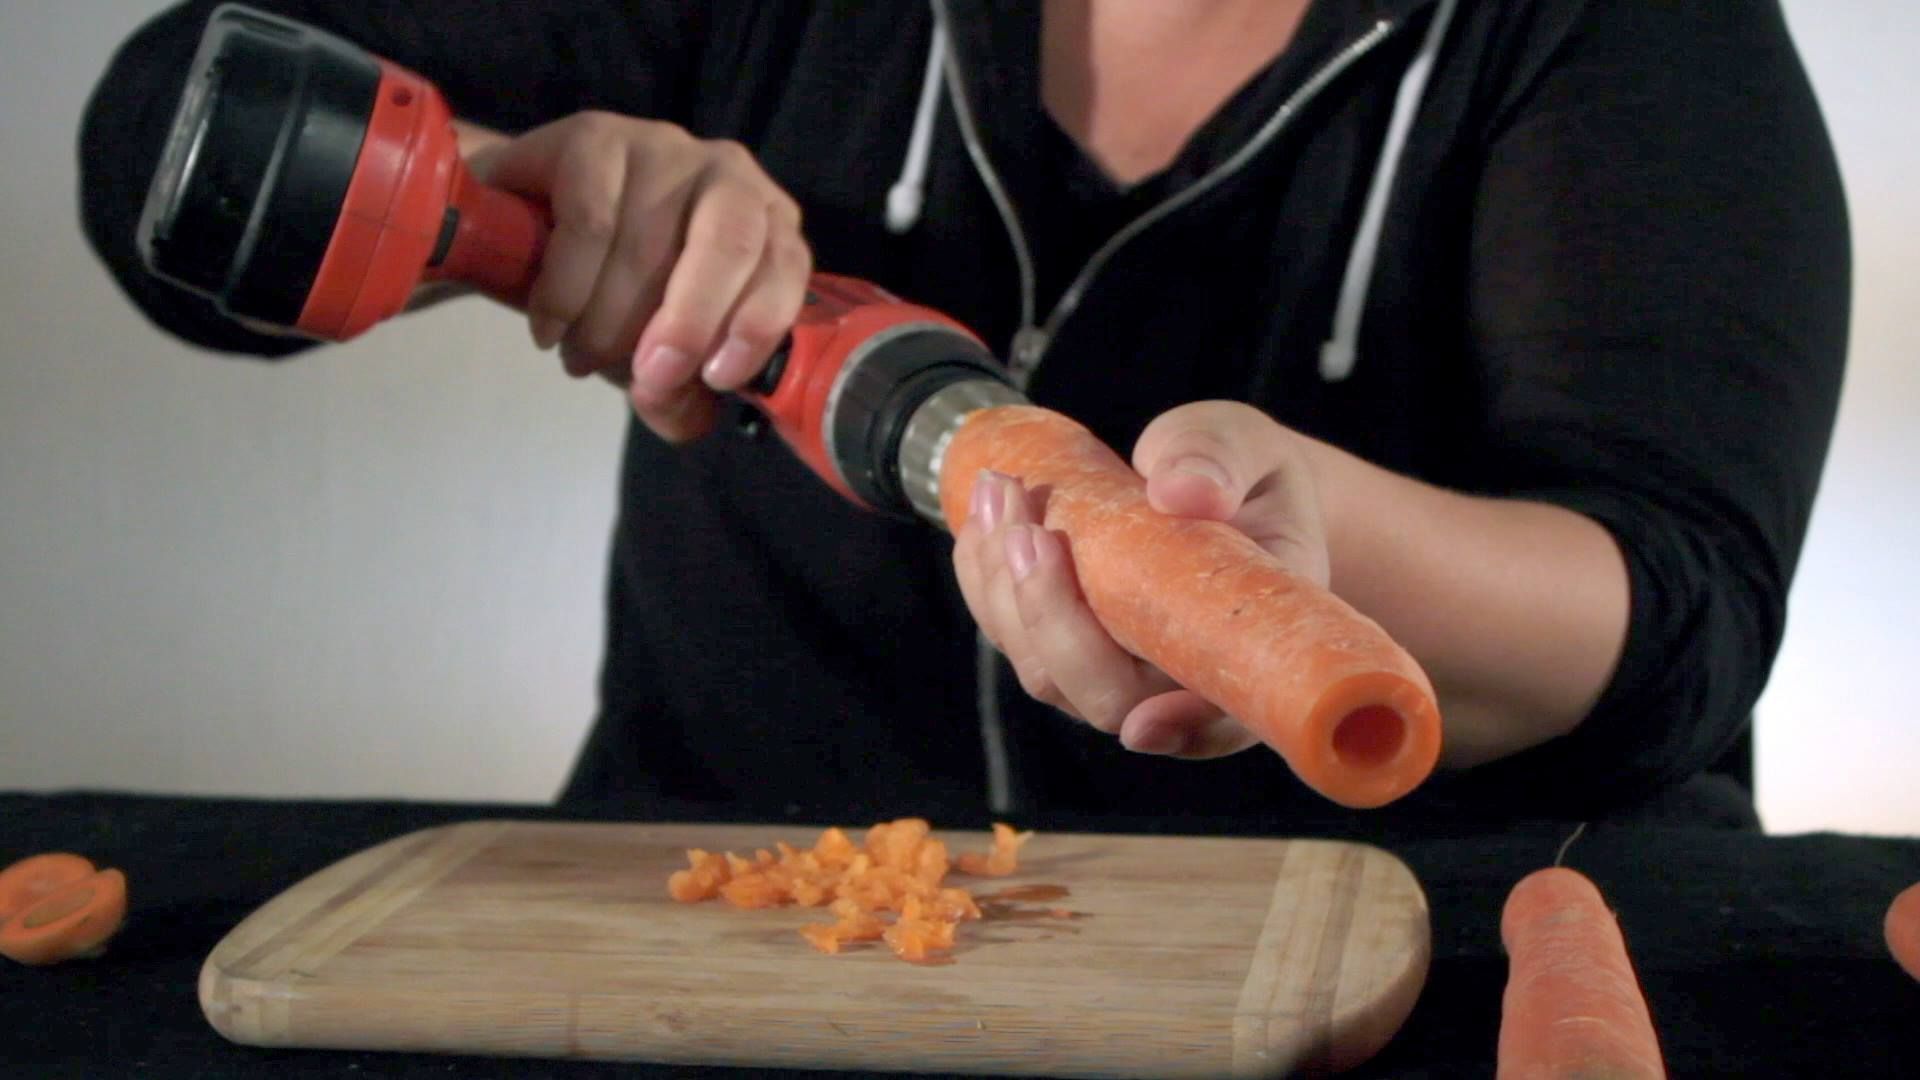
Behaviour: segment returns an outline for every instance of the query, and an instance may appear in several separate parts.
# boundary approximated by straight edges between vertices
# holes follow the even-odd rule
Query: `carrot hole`
[[[1406,723],[1396,711],[1385,705],[1371,705],[1350,712],[1338,722],[1334,730],[1332,740],[1335,756],[1342,764],[1352,768],[1372,768],[1384,765],[1399,753],[1406,737]]]
[[[394,88],[389,98],[395,106],[404,108],[412,104],[413,96],[410,90],[404,87]]]

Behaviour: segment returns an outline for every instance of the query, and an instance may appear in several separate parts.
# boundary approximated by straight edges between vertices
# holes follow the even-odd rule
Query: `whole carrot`
[[[1920,883],[1915,883],[1896,895],[1885,915],[1883,930],[1886,943],[1892,955],[1905,971],[1920,980]]]
[[[1509,975],[1503,998],[1497,1053],[1497,1080],[1643,1080],[1667,1075],[1650,1015],[1634,973],[1619,926],[1595,885],[1577,871],[1555,866],[1532,873],[1518,883],[1508,896],[1501,919],[1501,937],[1509,956]]]
[[[1119,644],[1233,716],[1281,754],[1299,778],[1330,799],[1351,807],[1378,807],[1411,791],[1432,772],[1440,747],[1440,716],[1430,682],[1415,660],[1372,621],[1322,587],[1295,575],[1247,536],[1225,523],[1168,516],[1150,508],[1143,478],[1085,428],[1058,413],[1032,406],[1012,405],[982,409],[966,419],[945,450],[939,474],[942,513],[955,531],[965,520],[974,480],[983,468],[1016,477],[1031,491],[1046,493],[1044,527],[1065,534],[1082,591],[1092,611]]]

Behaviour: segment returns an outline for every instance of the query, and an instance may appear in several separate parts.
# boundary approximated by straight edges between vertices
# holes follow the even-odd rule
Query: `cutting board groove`
[[[716,903],[676,905],[663,886],[689,847],[748,852],[780,840],[806,847],[819,831],[789,826],[564,823],[481,821],[412,833],[346,858],[274,898],[233,930],[203,965],[199,995],[209,1022],[230,1039],[244,1044],[730,1064],[1128,1077],[1255,1075],[1333,1071],[1365,1061],[1390,1039],[1415,1004],[1430,954],[1426,900],[1406,866],[1379,848],[1330,841],[1042,834],[1029,843],[1013,879],[955,879],[982,894],[1027,883],[1064,886],[1065,898],[999,905],[1003,917],[963,925],[952,964],[906,965],[877,945],[828,958],[809,949],[795,931],[824,913],[794,908],[741,912]],[[953,850],[985,849],[986,835],[941,834]]]

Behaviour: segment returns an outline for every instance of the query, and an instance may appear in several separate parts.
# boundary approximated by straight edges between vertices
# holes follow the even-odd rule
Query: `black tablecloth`
[[[338,858],[393,836],[434,824],[484,817],[592,817],[540,808],[376,802],[220,800],[75,794],[54,796],[0,795],[0,864],[40,850],[73,850],[128,871],[132,901],[128,924],[103,959],[36,970],[0,961],[0,1072],[8,1076],[153,1077],[737,1076],[735,1070],[326,1051],[266,1051],[227,1044],[202,1020],[195,996],[198,966],[222,936],[263,901]],[[1565,862],[1592,876],[1618,911],[1674,1076],[1920,1077],[1920,987],[1886,955],[1880,923],[1891,896],[1920,877],[1920,840],[1824,835],[1781,837],[1720,830],[1610,824],[1587,829],[1568,850]],[[1571,829],[1566,823],[1539,822],[1484,835],[1422,836],[1367,835],[1350,823],[1288,832],[1365,839],[1394,852],[1414,870],[1431,901],[1434,953],[1430,976],[1414,1013],[1389,1048],[1356,1076],[1491,1076],[1505,966],[1496,928],[1504,896],[1520,875],[1548,863]],[[1171,831],[1167,822],[1023,822],[1058,830]],[[660,817],[698,820],[708,814],[662,807]],[[941,826],[977,827],[982,821],[945,818]]]

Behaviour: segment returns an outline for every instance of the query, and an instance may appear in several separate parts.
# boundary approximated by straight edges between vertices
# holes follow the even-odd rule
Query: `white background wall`
[[[186,792],[543,800],[554,794],[590,714],[601,638],[599,602],[623,405],[602,385],[570,383],[530,347],[516,317],[467,301],[381,328],[362,342],[277,368],[197,354],[150,330],[91,259],[76,227],[74,133],[85,95],[115,44],[160,5],[152,0],[5,0],[0,5],[0,680],[0,789],[84,787]],[[1920,10],[1904,0],[1788,1],[1787,10],[1830,117],[1852,201],[1857,260],[1854,350],[1834,451],[1795,593],[1787,645],[1760,711],[1758,785],[1770,829],[1920,833],[1920,725],[1903,681],[1920,660],[1920,388],[1916,277],[1920,206],[1908,192],[1920,169],[1919,77]]]

